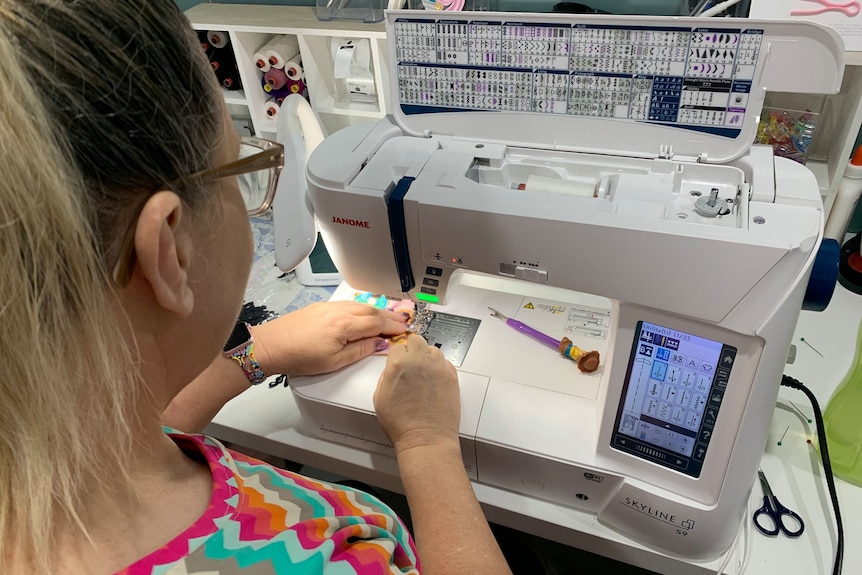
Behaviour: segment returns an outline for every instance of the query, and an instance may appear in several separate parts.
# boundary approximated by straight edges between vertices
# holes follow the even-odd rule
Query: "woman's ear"
[[[151,196],[144,205],[137,222],[135,237],[135,248],[139,270],[150,286],[155,299],[161,307],[182,317],[186,317],[193,311],[194,295],[189,284],[189,265],[193,251],[184,216],[183,204],[175,193],[168,191],[160,191]]]

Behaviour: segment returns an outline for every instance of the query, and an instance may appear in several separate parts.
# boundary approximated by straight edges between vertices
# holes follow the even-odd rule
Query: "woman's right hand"
[[[460,394],[456,370],[437,347],[429,346],[423,337],[414,334],[409,336],[405,345],[393,345],[389,350],[386,367],[380,377],[373,399],[378,419],[393,445],[397,454],[416,447],[445,444],[457,446],[460,417]]]

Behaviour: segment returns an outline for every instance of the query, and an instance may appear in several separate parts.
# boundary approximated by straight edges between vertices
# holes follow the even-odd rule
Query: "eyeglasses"
[[[284,164],[284,148],[282,144],[256,137],[241,137],[239,159],[226,165],[205,170],[178,178],[164,187],[171,189],[176,189],[192,184],[200,185],[224,178],[235,176],[249,216],[259,215],[269,209],[273,201],[280,173]],[[150,196],[146,196],[135,211],[134,216],[122,244],[119,257],[112,271],[112,278],[117,287],[124,287],[129,284],[136,259],[134,251],[134,241],[137,220],[144,205]]]

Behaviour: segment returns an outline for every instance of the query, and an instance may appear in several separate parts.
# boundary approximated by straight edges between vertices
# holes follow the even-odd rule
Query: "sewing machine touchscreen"
[[[638,322],[621,401],[610,445],[617,449],[695,477],[700,475],[736,354],[736,348],[715,341],[645,322]]]

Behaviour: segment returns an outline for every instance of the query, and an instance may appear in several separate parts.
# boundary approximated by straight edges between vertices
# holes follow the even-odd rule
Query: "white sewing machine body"
[[[745,21],[744,27],[759,36],[748,74],[750,83],[733,130],[690,129],[669,122],[625,121],[560,113],[466,111],[404,104],[416,62],[405,62],[404,38],[426,22],[397,11],[387,15],[396,96],[401,105],[394,119],[344,129],[327,138],[312,154],[307,169],[310,197],[334,262],[346,280],[333,298],[350,299],[356,290],[422,299],[441,317],[441,329],[430,337],[457,366],[462,393],[461,436],[465,467],[473,480],[535,496],[595,514],[601,522],[668,553],[695,559],[714,557],[727,549],[737,531],[760,460],[789,345],[822,233],[823,219],[817,181],[806,167],[772,155],[771,147],[750,147],[765,88],[787,91],[836,92],[840,84],[843,50],[838,36],[816,25]],[[304,417],[321,436],[388,454],[392,450],[374,415],[372,395],[386,358],[372,357],[332,375],[292,380],[292,389]],[[593,374],[581,374],[572,362],[489,315],[489,306],[557,339],[567,336],[580,348],[601,352],[601,368]],[[518,26],[556,30],[659,29],[650,18],[561,17],[518,14]],[[802,54],[829,62],[815,79],[789,80],[780,70]],[[703,21],[676,18],[660,27],[695,36]],[[435,26],[468,25],[470,14],[434,14]],[[710,24],[710,34],[739,34],[741,23],[725,19]],[[514,15],[481,13],[481,26],[509,26]]]

